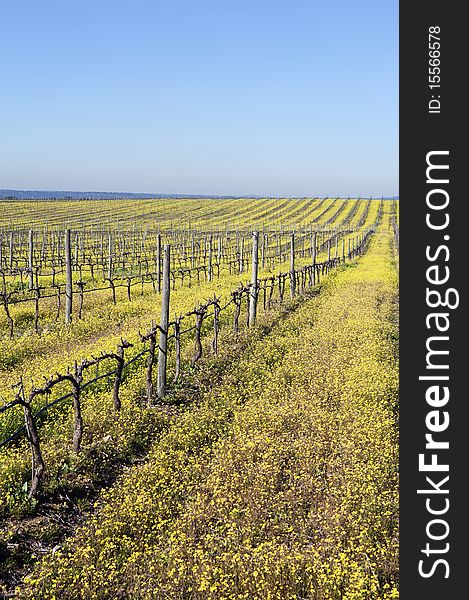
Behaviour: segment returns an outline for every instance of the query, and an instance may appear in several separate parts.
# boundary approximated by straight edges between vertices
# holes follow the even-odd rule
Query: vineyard
[[[286,199],[197,199],[93,201],[5,201],[0,204],[0,515],[4,522],[0,534],[1,576],[6,597],[51,598],[337,599],[397,598],[397,279],[399,236],[399,202],[392,200],[328,198]]]

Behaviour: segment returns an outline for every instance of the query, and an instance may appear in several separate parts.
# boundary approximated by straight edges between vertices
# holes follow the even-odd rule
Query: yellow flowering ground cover
[[[86,309],[81,320],[75,320],[68,326],[61,322],[51,323],[38,335],[31,331],[26,335],[13,339],[3,338],[0,358],[0,396],[6,401],[12,399],[12,386],[17,384],[20,373],[26,383],[26,391],[41,384],[44,377],[73,367],[73,363],[103,352],[115,351],[116,345],[122,337],[133,343],[137,343],[140,331],[145,332],[153,321],[159,321],[161,299],[148,284],[143,294],[138,293],[133,296],[131,303],[127,300],[125,291],[119,289],[116,306],[110,302],[109,291],[99,292],[86,299]],[[248,283],[250,276],[249,272],[242,274],[225,274],[211,282],[201,281],[200,285],[187,286],[171,291],[171,317],[183,314],[193,309],[196,303],[205,301],[215,293],[223,303],[229,300],[230,294],[241,282]],[[0,440],[6,439],[22,422],[22,414],[20,408],[0,414]],[[259,277],[267,277],[289,269],[284,262],[271,269],[260,269]],[[367,227],[374,222],[379,205],[375,202],[363,227]],[[297,268],[310,263],[310,257],[296,259]],[[327,259],[327,252],[323,251],[318,257],[318,261]],[[346,247],[355,234],[344,237]],[[48,398],[42,397],[37,402],[46,402]],[[60,395],[61,389],[57,387],[56,396]],[[2,477],[0,473],[0,497]]]
[[[103,380],[101,384],[85,391],[82,396],[84,431],[82,450],[78,456],[71,451],[71,435],[73,428],[73,413],[71,400],[60,403],[48,411],[46,421],[41,424],[39,433],[46,470],[43,484],[44,492],[49,495],[59,489],[91,488],[113,462],[130,459],[135,452],[139,453],[159,431],[167,425],[168,419],[165,413],[149,412],[142,402],[144,391],[144,359],[141,359],[126,376],[121,393],[123,408],[118,420],[114,414],[111,394],[112,380]],[[17,382],[21,372],[27,390],[41,384],[44,373],[65,372],[76,362],[104,351],[113,351],[122,336],[139,347],[139,331],[144,331],[152,319],[158,321],[160,297],[149,291],[142,296],[137,296],[130,302],[123,301],[109,307],[94,306],[89,316],[69,326],[58,326],[56,330],[27,338],[27,345],[17,340],[5,345],[4,360],[9,348],[16,359],[15,370],[1,370],[0,393],[5,399],[12,395],[11,386]],[[38,502],[28,500],[31,460],[27,439],[22,435],[18,443],[2,449],[2,459],[0,463],[0,515],[17,514],[34,511]],[[172,313],[176,315],[189,310],[215,292],[224,304],[240,279],[239,275],[226,276],[212,282],[173,291],[171,303]],[[1,439],[6,439],[23,421],[21,407],[0,414],[0,427]],[[54,389],[53,396],[40,396],[34,407],[36,411],[44,404],[69,391],[69,384],[65,383]],[[193,338],[182,343],[184,364],[189,364],[193,351]],[[231,331],[232,309],[221,315],[221,325]],[[285,265],[280,264],[273,270],[261,270],[261,276],[285,270]],[[277,311],[270,315],[261,315],[260,322],[263,326],[274,318]],[[10,539],[10,529],[1,532],[0,541]],[[308,264],[310,258],[297,260],[297,265]],[[18,354],[19,346],[26,353],[22,361]],[[222,338],[219,345],[232,344]],[[318,260],[327,258],[324,251]],[[247,281],[249,273],[243,275]],[[208,337],[212,334],[209,326]]]
[[[132,468],[102,495],[93,516],[58,551],[40,561],[17,596],[39,600],[106,598],[224,600],[389,600],[397,597],[397,406],[396,309],[397,279],[389,220],[390,210],[386,208],[384,219],[365,256],[326,279],[321,292],[300,305],[259,343],[253,342],[216,389],[209,390],[195,407],[181,415],[155,444],[145,463]]]
[[[136,307],[139,314],[143,312],[138,307],[139,299],[143,296],[154,296],[152,283],[139,284],[132,288],[132,305],[128,305],[127,290],[125,281],[117,281],[117,285],[125,286],[116,288],[116,305],[112,306],[112,293],[110,289],[88,291],[84,295],[82,320],[78,319],[77,313],[79,300],[75,292],[73,320],[71,326],[63,327],[63,310],[64,298],[61,299],[60,315],[57,314],[57,300],[55,287],[51,298],[40,298],[39,325],[40,337],[48,336],[47,342],[43,344],[35,331],[34,301],[9,305],[9,312],[14,323],[14,337],[10,340],[8,320],[4,308],[0,309],[0,338],[2,342],[2,352],[0,356],[0,369],[11,369],[18,365],[20,359],[43,354],[45,349],[55,347],[55,338],[61,340],[65,337],[74,339],[82,336],[84,329],[93,331],[93,335],[106,324],[122,321]],[[326,212],[337,203],[348,204],[333,224],[340,227],[357,202],[356,200],[344,201],[325,200]],[[368,201],[359,201],[359,207],[346,226],[355,227],[365,212]],[[363,230],[374,222],[380,203],[375,200],[368,211],[366,220],[362,227]],[[109,287],[107,283],[102,282],[97,268],[98,279],[92,282],[88,280],[92,290],[96,287]],[[272,271],[285,270],[281,263],[274,270],[268,267],[260,272],[260,276],[268,276]],[[7,275],[6,280],[7,291],[19,277]],[[303,201],[296,201],[296,210],[292,214],[297,216],[298,210],[304,218],[302,211]],[[353,241],[356,234],[344,235],[345,249],[348,249],[348,240]],[[56,284],[64,284],[66,279],[62,273],[55,277]],[[327,215],[323,215],[314,226],[325,226]],[[297,267],[306,264],[310,260],[297,258]],[[46,286],[51,284],[50,277],[45,277],[40,284]],[[222,278],[227,276],[227,266],[222,264]],[[324,259],[328,253],[324,252],[317,260]],[[340,240],[338,251],[342,253],[342,240]],[[192,279],[191,287],[197,286],[197,281]],[[289,261],[288,251],[282,258]],[[85,273],[82,279],[86,280],[90,275]],[[92,321],[92,325],[84,324],[83,321]],[[284,241],[289,238],[287,229]],[[181,283],[178,279],[177,287],[181,288]],[[318,200],[309,201],[317,205]],[[184,286],[188,288],[188,277]],[[210,226],[210,220],[203,226]],[[270,218],[267,211],[265,218]],[[308,239],[306,249],[310,246]]]

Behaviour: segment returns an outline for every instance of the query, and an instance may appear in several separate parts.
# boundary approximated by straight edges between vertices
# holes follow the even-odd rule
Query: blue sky
[[[115,0],[18,0],[0,3],[0,127],[0,188],[120,191],[209,194],[245,194],[303,196],[320,195],[393,195],[398,194],[398,0],[263,1]]]

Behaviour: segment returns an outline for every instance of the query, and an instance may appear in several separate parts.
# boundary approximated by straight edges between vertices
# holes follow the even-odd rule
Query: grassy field
[[[317,198],[297,199],[285,198],[267,199],[179,199],[131,200],[37,201],[1,201],[0,227],[25,227],[47,224],[51,227],[69,225],[77,225],[86,227],[108,225],[121,227],[159,223],[162,228],[191,227],[201,228],[234,227],[238,226],[252,228],[267,224],[271,226],[284,224],[291,227],[301,223],[309,223],[319,217],[324,218],[329,212],[329,218],[337,208],[334,198],[321,199]],[[345,200],[337,200],[342,204]]]
[[[4,232],[32,227],[91,229],[96,226],[159,228],[169,242],[173,228],[192,228],[215,235],[230,228],[282,230],[287,248],[290,227],[333,236],[332,254],[350,246],[360,233],[375,227],[364,254],[341,262],[318,282],[260,312],[255,326],[232,331],[234,305],[221,315],[219,353],[211,352],[212,329],[203,330],[204,359],[191,367],[195,337],[190,333],[182,350],[184,377],[170,389],[167,399],[149,407],[142,401],[144,361],[136,361],[128,371],[121,389],[122,410],[116,416],[106,379],[83,393],[84,438],[79,454],[69,449],[74,414],[70,403],[57,404],[40,424],[41,447],[47,467],[40,494],[28,498],[31,457],[25,436],[1,449],[0,489],[4,522],[0,542],[5,558],[5,589],[14,589],[15,578],[31,573],[17,588],[16,597],[49,598],[312,599],[388,599],[397,597],[397,258],[395,229],[399,208],[392,202],[338,200],[334,199],[115,201],[6,203],[0,222]],[[112,351],[123,337],[137,346],[141,333],[160,317],[161,297],[151,284],[129,298],[123,288],[113,304],[107,290],[90,293],[82,317],[68,324],[56,319],[53,302],[42,306],[40,332],[33,330],[30,306],[17,304],[10,311],[17,327],[10,338],[5,314],[1,316],[0,394],[7,400],[20,374],[29,390],[57,371],[65,372],[81,359]],[[186,314],[215,293],[222,303],[229,300],[233,290],[250,279],[249,271],[235,272],[221,269],[216,278],[178,285],[171,293],[171,315]],[[289,273],[291,256],[277,243],[277,259],[259,270],[259,278]],[[0,414],[0,442],[23,422],[20,406]],[[295,261],[295,270],[311,264],[311,234],[306,235]],[[325,262],[332,250],[326,245],[314,259]],[[72,529],[57,523],[72,513]],[[4,285],[12,285],[19,274],[7,273]],[[64,392],[65,384],[35,406]],[[71,504],[61,512],[60,503],[67,496]],[[232,237],[233,252],[241,238]]]

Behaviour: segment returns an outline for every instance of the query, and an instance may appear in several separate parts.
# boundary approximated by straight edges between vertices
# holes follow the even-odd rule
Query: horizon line
[[[53,190],[6,188],[0,188],[0,200],[11,199],[4,196],[5,193],[18,193],[25,194],[29,193],[40,194],[47,194],[49,193],[57,195],[62,194],[67,195],[71,194],[78,195],[83,195],[79,199],[88,199],[86,195],[95,194],[111,194],[127,195],[137,197],[161,198],[160,199],[175,197],[182,198],[232,198],[236,199],[247,198],[289,198],[293,199],[310,198],[371,199],[399,199],[399,194],[374,195],[372,194],[349,194],[303,195],[273,194],[233,194],[197,193],[199,194],[171,192],[167,193],[155,192],[143,192],[96,190]],[[46,200],[51,197],[43,196]]]

